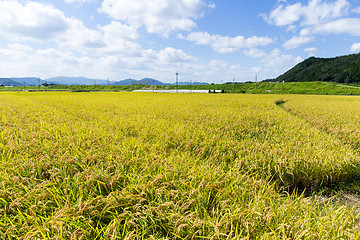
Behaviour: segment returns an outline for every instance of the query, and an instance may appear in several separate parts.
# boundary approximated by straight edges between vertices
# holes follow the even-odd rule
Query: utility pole
[[[255,80],[255,91],[257,88],[257,75],[256,73]]]
[[[234,94],[235,86],[235,78],[233,78],[233,92]]]
[[[178,77],[179,73],[177,71],[175,75],[176,75],[176,91],[178,94]]]
[[[192,93],[192,80],[190,80],[190,93]]]
[[[24,90],[25,92],[26,85],[25,81],[24,84]]]
[[[96,80],[94,78],[94,90],[96,90]]]
[[[40,90],[40,78],[38,78],[38,82],[39,92]]]

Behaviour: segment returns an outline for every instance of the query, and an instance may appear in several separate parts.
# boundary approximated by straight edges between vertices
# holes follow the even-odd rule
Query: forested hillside
[[[300,63],[282,75],[277,78],[276,81],[295,82],[327,81],[328,82],[351,83],[356,83],[360,82],[360,54],[355,54],[351,55],[332,58],[318,58],[312,57]]]

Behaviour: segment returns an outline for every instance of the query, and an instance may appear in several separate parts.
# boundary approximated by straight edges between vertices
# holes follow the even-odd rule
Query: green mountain
[[[324,81],[328,82],[349,83],[360,83],[360,54],[355,54],[351,55],[343,56],[332,58],[319,58],[311,57],[300,63],[282,75],[275,79],[275,81],[283,82],[303,82]]]

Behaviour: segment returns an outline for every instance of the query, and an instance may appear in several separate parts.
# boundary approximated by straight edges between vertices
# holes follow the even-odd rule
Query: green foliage
[[[282,75],[275,79],[276,81],[295,82],[302,82],[323,81],[327,82],[348,83],[360,83],[360,54],[354,54],[352,55],[344,56],[332,58],[318,58],[312,57],[300,63],[293,68]]]

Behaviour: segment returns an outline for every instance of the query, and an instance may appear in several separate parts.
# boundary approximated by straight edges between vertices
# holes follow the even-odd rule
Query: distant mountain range
[[[41,79],[32,77],[18,78],[0,78],[0,85],[9,86],[37,86],[45,83],[50,84],[73,85],[108,85],[106,84],[113,85],[138,85],[142,84],[147,85],[175,85],[175,83],[164,83],[158,80],[150,78],[145,78],[140,80],[132,79],[126,79],[119,81],[111,81],[100,79],[94,79],[82,77],[64,77],[58,76],[60,77],[56,77],[47,79]],[[190,83],[191,82],[179,82],[178,85],[190,85]],[[202,85],[208,83],[195,82],[191,83],[191,84],[196,85]]]
[[[32,85],[33,86],[45,83],[45,81],[38,78],[24,77],[26,78],[0,78],[0,85],[9,86],[28,86]]]

